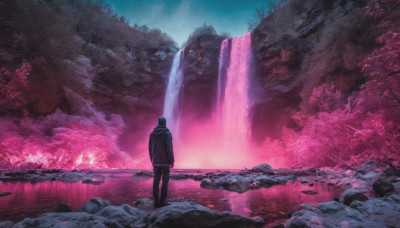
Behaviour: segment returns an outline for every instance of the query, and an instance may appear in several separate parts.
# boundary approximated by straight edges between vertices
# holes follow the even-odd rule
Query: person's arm
[[[149,154],[151,162],[152,162],[153,158],[152,143],[153,145],[152,138],[152,134],[150,134],[149,140],[148,151],[149,149]]]
[[[174,157],[172,141],[172,136],[171,134],[167,134],[166,143],[167,156],[168,156],[169,163],[171,166],[172,169],[174,162]]]

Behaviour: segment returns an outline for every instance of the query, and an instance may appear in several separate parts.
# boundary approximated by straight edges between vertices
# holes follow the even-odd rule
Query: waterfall
[[[224,147],[230,151],[246,150],[250,132],[248,117],[249,103],[248,97],[249,81],[249,69],[251,58],[251,33],[247,33],[247,34],[231,40],[230,48],[228,48],[229,40],[224,40],[221,46],[220,65],[218,87],[217,116],[220,121],[219,125],[223,135]],[[226,63],[228,54],[229,52],[229,63]],[[227,64],[229,64],[225,72],[224,69]]]
[[[167,120],[167,126],[171,131],[175,137],[179,137],[179,125],[180,115],[179,104],[178,99],[183,77],[181,66],[181,54],[183,57],[183,51],[181,48],[175,55],[173,59],[171,70],[170,69],[168,84],[165,98],[163,115]]]

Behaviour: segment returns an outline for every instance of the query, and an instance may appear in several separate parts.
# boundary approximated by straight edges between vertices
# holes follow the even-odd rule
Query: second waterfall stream
[[[167,125],[173,134],[176,158],[180,168],[200,168],[205,167],[214,168],[231,168],[245,166],[249,167],[255,164],[249,153],[250,148],[249,100],[248,96],[249,88],[249,69],[251,62],[251,32],[236,38],[224,40],[221,45],[219,64],[218,85],[218,91],[216,99],[216,106],[211,120],[199,123],[193,119],[193,126],[185,127],[189,129],[182,138],[179,137],[180,133],[180,120],[181,116],[179,104],[179,96],[184,74],[182,69],[183,57],[183,51],[181,50],[175,55],[169,76],[168,86],[165,98],[164,115],[167,119]]]

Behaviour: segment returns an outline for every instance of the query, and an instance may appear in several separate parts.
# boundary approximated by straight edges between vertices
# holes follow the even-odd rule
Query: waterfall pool
[[[110,179],[104,179],[105,183],[98,185],[54,181],[41,182],[33,184],[29,182],[0,182],[0,192],[12,192],[11,195],[0,197],[0,221],[10,220],[14,222],[20,221],[27,217],[36,217],[41,214],[52,211],[60,202],[69,205],[74,212],[82,205],[93,198],[100,197],[111,201],[113,205],[130,204],[141,198],[152,198],[152,178],[134,176],[129,170],[124,173],[102,171],[102,175],[115,176]],[[204,189],[200,187],[200,181],[195,181],[191,179],[177,180],[170,179],[168,198],[182,197],[193,200],[211,209],[222,211],[228,211],[248,217],[261,216],[267,223],[266,227],[278,224],[288,219],[288,214],[293,211],[294,207],[302,203],[309,203],[315,205],[321,202],[331,201],[335,197],[339,197],[342,191],[336,186],[323,185],[317,182],[312,186],[298,182],[288,182],[284,185],[280,185],[248,191],[244,193],[239,193],[220,190]],[[315,191],[319,194],[308,195],[301,192],[308,190]],[[189,172],[207,172],[204,170],[193,170]],[[183,170],[172,170],[177,174]]]

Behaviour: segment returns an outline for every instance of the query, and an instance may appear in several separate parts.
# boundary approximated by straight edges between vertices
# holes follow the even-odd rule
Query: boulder
[[[261,227],[264,225],[264,221],[260,218],[256,219],[248,218],[228,212],[219,212],[200,205],[193,202],[180,202],[178,203],[174,203],[168,206],[157,209],[152,212],[149,218],[150,227],[196,227],[200,228],[205,227],[242,227],[240,228],[249,227]]]
[[[81,182],[84,184],[86,184],[99,185],[104,183],[104,181],[94,181],[90,179],[89,180],[85,180]]]
[[[342,194],[339,201],[347,206],[348,206],[355,200],[361,201],[365,201],[368,200],[368,197],[361,192],[362,191],[351,189],[346,189]]]
[[[357,173],[366,174],[371,171],[377,168],[377,162],[375,160],[371,160],[362,164],[356,169]]]
[[[183,174],[174,174],[170,176],[171,179],[176,180],[180,180],[187,179],[191,178],[191,175]]]
[[[106,207],[111,205],[111,203],[110,201],[99,198],[95,198],[90,200],[88,200],[90,201],[83,205],[78,209],[78,212],[85,212],[90,214],[94,214],[99,211]]]
[[[87,227],[106,228],[110,227],[121,228],[123,227],[115,221],[99,216],[82,212],[75,212],[73,213],[47,213],[40,216],[36,218],[27,218],[22,221],[15,224],[14,227],[27,227],[32,228],[55,227]]]
[[[354,189],[364,191],[369,191],[371,188],[367,181],[358,178],[352,177],[346,177],[342,179],[336,184],[343,190],[350,189]]]
[[[142,198],[144,199],[140,199],[134,202],[134,205],[140,209],[144,210],[148,210],[153,208],[153,204],[154,204],[153,200],[149,198]]]
[[[294,213],[292,217],[286,222],[284,227],[287,228],[292,228],[321,227],[333,227],[326,222],[324,218],[321,217],[317,214],[311,211],[305,210],[301,210],[301,211]]]
[[[252,172],[260,172],[265,174],[274,175],[275,173],[271,166],[267,164],[262,164],[258,165],[252,168]]]
[[[324,213],[336,213],[344,209],[345,207],[344,205],[338,202],[334,201],[328,201],[330,202],[326,202],[318,204],[318,208]]]
[[[154,175],[153,171],[143,170],[140,171],[135,174],[135,176],[146,177],[153,177]]]
[[[229,175],[213,178],[212,179],[208,178],[202,180],[200,186],[204,188],[221,189],[225,189],[229,191],[232,191],[241,193],[245,192],[251,188],[252,186],[253,180],[249,177],[245,177],[238,175],[233,175],[229,174]]]
[[[134,208],[126,204],[124,204],[120,206],[107,206],[100,211],[95,214],[115,221],[116,221],[121,225],[125,227],[133,225],[133,227],[146,227],[147,225],[147,219],[148,215],[146,212],[136,208]]]
[[[15,224],[13,222],[9,221],[2,221],[4,222],[0,222],[0,228],[10,228]]]
[[[63,203],[59,203],[56,207],[53,212],[61,213],[68,212],[72,212],[71,208],[67,205]]]
[[[376,197],[381,197],[385,196],[385,194],[389,193],[394,191],[394,187],[392,183],[383,179],[384,178],[381,178],[374,182],[373,187],[375,194]]]

